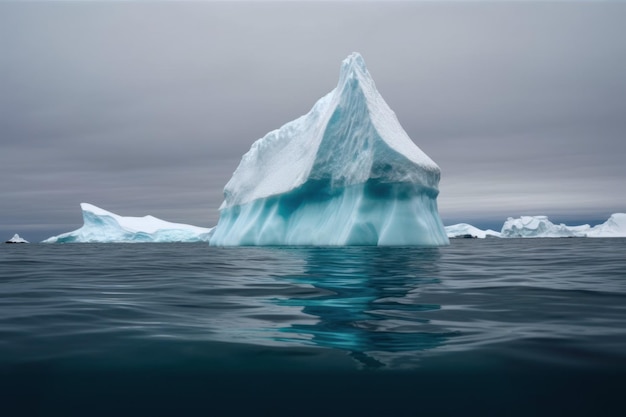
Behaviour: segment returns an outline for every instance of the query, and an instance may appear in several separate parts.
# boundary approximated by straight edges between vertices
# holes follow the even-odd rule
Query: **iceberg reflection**
[[[395,368],[405,366],[416,359],[411,353],[435,348],[442,345],[454,334],[430,323],[423,313],[441,308],[436,304],[423,304],[419,302],[420,287],[438,283],[437,274],[440,255],[438,248],[423,248],[401,249],[376,247],[362,248],[313,248],[288,250],[306,257],[303,275],[281,276],[297,285],[307,284],[323,291],[324,295],[312,298],[292,297],[275,301],[278,306],[301,307],[303,313],[319,318],[315,323],[295,323],[280,330],[285,335],[277,340],[290,343],[296,338],[301,342],[327,348],[344,350],[366,367],[390,366]]]

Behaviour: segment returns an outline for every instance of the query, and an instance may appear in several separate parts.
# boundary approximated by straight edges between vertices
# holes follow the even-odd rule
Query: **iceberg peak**
[[[97,215],[110,216],[114,217],[118,215],[98,207],[89,203],[80,203],[81,210],[83,214],[88,213],[92,213]]]
[[[354,52],[342,62],[337,87],[320,99],[307,114],[282,126],[256,141],[245,155],[224,190],[224,201],[220,209],[220,219],[210,240],[211,245],[432,245],[448,244],[448,240],[437,211],[436,200],[440,175],[439,167],[410,139],[377,89],[360,54]]]
[[[359,52],[353,52],[342,61],[342,71],[348,68],[354,68],[352,67],[358,68],[367,72],[365,62],[362,56]]]
[[[354,52],[342,61],[338,86],[341,87],[348,79],[359,79],[373,83],[373,80],[367,69],[364,59],[358,52]]]

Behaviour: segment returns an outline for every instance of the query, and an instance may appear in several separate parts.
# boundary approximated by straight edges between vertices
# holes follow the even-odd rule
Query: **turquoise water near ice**
[[[626,239],[454,239],[447,248],[352,247],[340,248],[217,248],[202,244],[51,244],[5,245],[0,248],[0,389],[4,415],[561,415],[621,415],[625,411],[621,399],[626,373]]]

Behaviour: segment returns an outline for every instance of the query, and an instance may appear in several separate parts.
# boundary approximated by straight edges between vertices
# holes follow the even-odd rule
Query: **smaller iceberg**
[[[613,237],[626,237],[626,213],[613,213],[606,222],[592,227],[587,224],[576,226],[570,226],[563,224],[554,224],[545,216],[523,216],[519,218],[513,218],[509,217],[502,227],[501,233],[501,237],[510,238],[523,238],[528,237],[532,238],[545,237],[590,237],[594,238]]]
[[[20,237],[19,234],[14,234],[14,236],[10,239],[4,242],[8,244],[19,243],[29,243],[28,241]]]
[[[449,226],[445,226],[445,230],[448,238],[462,238],[466,237],[477,238],[483,239],[487,237],[500,237],[501,233],[490,229],[484,230],[478,228],[469,224],[465,223],[461,223],[453,225]]]
[[[123,217],[87,203],[81,203],[81,207],[84,223],[82,227],[74,231],[51,237],[41,243],[104,243],[137,242],[205,242],[209,240],[209,236],[212,229],[177,223],[168,222],[149,215],[142,217]]]
[[[550,221],[547,216],[522,216],[518,218],[509,217],[503,225],[501,231],[501,237],[506,238],[548,238],[571,237],[584,237],[591,227],[587,224],[579,226],[568,226],[564,224],[555,224]]]
[[[626,237],[626,213],[613,213],[607,221],[593,227],[587,224],[572,226],[564,224],[555,224],[549,220],[547,216],[522,216],[518,218],[509,217],[503,225],[501,231],[483,230],[466,223],[461,223],[444,227],[448,238],[469,237],[481,238],[490,237],[513,238],[551,238],[574,237],[606,238],[615,237]]]

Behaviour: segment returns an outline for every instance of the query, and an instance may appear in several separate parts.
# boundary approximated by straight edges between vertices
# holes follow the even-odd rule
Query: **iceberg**
[[[502,227],[501,233],[501,237],[509,238],[530,237],[620,237],[626,237],[626,213],[613,213],[606,222],[592,227],[587,224],[575,226],[569,226],[561,223],[557,225],[553,223],[545,216],[523,216],[519,218],[515,218],[509,217]]]
[[[579,226],[568,226],[564,224],[555,224],[550,221],[547,216],[522,216],[518,218],[509,217],[502,226],[501,233],[501,237],[506,238],[548,238],[571,237],[585,237],[591,227],[587,224]]]
[[[444,227],[449,238],[470,236],[480,238],[484,238],[488,236],[507,238],[549,238],[572,237],[589,237],[593,238],[616,237],[626,237],[626,213],[613,213],[606,222],[592,227],[587,224],[571,226],[562,223],[557,225],[550,221],[547,216],[522,216],[518,218],[509,217],[502,227],[501,232],[497,232],[492,230],[482,230],[466,223],[461,223]]]
[[[490,229],[484,230],[478,228],[469,224],[465,223],[461,223],[444,227],[447,234],[448,238],[467,237],[481,238],[482,239],[488,237],[500,237],[501,233]]]
[[[245,155],[224,190],[224,201],[220,208],[220,216],[209,242],[216,246],[261,245],[443,245],[450,243],[438,213],[437,202],[440,168],[412,142],[392,111],[378,92],[361,56],[354,52],[342,62],[338,86],[313,106],[309,113],[284,125],[256,141]]]
[[[123,217],[87,203],[81,203],[81,207],[84,223],[82,227],[74,231],[51,237],[41,243],[68,243],[72,242],[81,243],[140,242],[191,242],[208,241],[212,229],[183,224],[167,222],[149,215],[142,217]]]
[[[14,234],[14,236],[10,239],[4,242],[9,244],[16,243],[29,243],[28,241],[20,237],[19,234]]]

